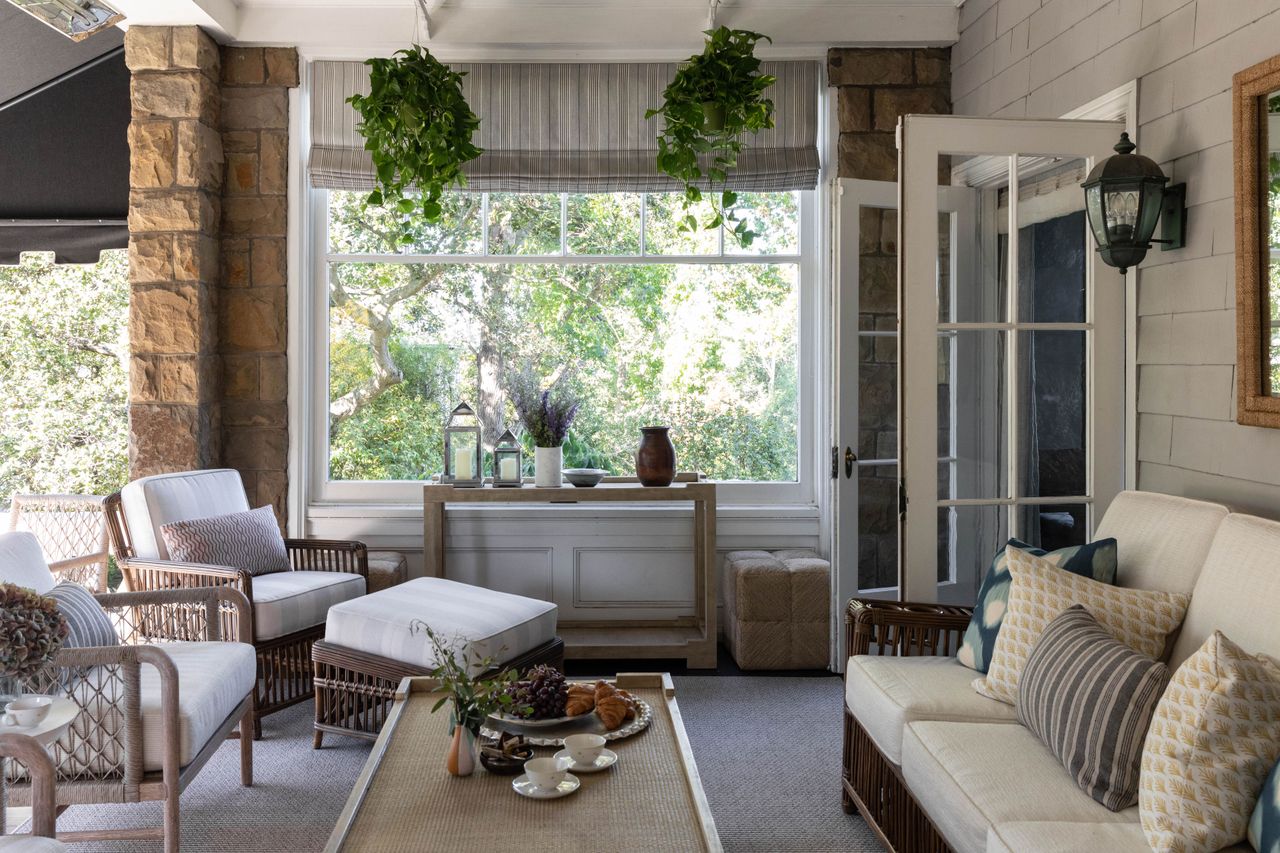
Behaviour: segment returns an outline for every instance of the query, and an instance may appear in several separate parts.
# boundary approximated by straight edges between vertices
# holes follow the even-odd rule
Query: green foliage
[[[109,494],[127,482],[128,415],[127,328],[129,289],[126,251],[105,251],[96,265],[54,265],[52,254],[26,254],[17,266],[0,266],[0,406],[0,504],[15,492]]]
[[[375,166],[377,188],[367,198],[371,205],[387,204],[406,216],[417,211],[427,222],[436,222],[444,212],[439,200],[444,190],[467,183],[460,167],[483,152],[470,141],[480,122],[467,103],[461,89],[462,72],[456,72],[439,62],[424,48],[418,45],[399,51],[392,57],[365,60],[371,70],[370,95],[352,95],[348,100],[363,118],[356,129],[364,135]],[[405,242],[412,241],[412,232],[407,228],[400,238]],[[414,189],[420,195],[416,201],[411,194]]]
[[[433,713],[452,699],[450,735],[456,726],[462,726],[477,737],[483,723],[490,714],[501,711],[508,712],[526,710],[514,707],[514,700],[505,692],[508,686],[518,680],[519,673],[513,668],[489,678],[476,680],[471,673],[487,671],[497,662],[489,657],[482,658],[473,652],[463,638],[446,639],[434,631],[429,624],[421,620],[414,620],[410,625],[410,634],[424,633],[432,647],[437,664],[430,675],[439,682],[439,690],[444,694],[431,709]]]
[[[708,188],[712,214],[700,227],[714,230],[724,224],[743,247],[749,246],[757,235],[736,213],[737,195],[727,190],[715,191],[716,186],[724,187],[743,147],[743,134],[774,127],[774,103],[762,93],[776,81],[774,77],[759,73],[761,62],[754,54],[755,43],[768,36],[722,26],[708,31],[703,53],[694,56],[679,69],[665,90],[663,106],[646,111],[646,118],[661,114],[665,123],[659,138],[658,169],[683,183],[686,216],[681,227],[692,232],[699,227],[698,218],[690,211],[703,197],[703,187]]]

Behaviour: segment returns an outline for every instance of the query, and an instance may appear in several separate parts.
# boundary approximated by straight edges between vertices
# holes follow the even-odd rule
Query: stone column
[[[218,270],[218,233],[223,167],[219,122],[219,50],[212,40],[196,27],[133,27],[126,33],[126,63],[131,72],[130,267],[130,478],[163,472],[216,466],[220,462],[219,377],[215,319]]]
[[[223,363],[222,438],[224,463],[241,471],[252,505],[272,504],[283,521],[287,495],[286,243],[288,150],[288,89],[298,85],[298,59],[293,48],[225,48],[222,56],[222,142],[226,157],[222,213],[222,272],[219,291],[219,347]]]

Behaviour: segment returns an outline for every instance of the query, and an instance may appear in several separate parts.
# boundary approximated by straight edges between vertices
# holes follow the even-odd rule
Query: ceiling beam
[[[125,30],[134,25],[198,25],[221,43],[235,42],[240,26],[240,8],[236,0],[111,0],[112,5],[125,15],[125,21],[118,26]]]

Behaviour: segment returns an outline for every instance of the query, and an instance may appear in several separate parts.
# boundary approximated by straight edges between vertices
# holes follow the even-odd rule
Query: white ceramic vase
[[[539,488],[560,488],[563,483],[562,469],[563,459],[563,450],[561,446],[553,447],[539,447],[534,448],[535,486]]]

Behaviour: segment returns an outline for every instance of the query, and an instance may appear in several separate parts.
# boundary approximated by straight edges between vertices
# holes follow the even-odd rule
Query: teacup
[[[567,736],[564,740],[564,745],[575,763],[581,766],[588,766],[593,765],[602,752],[606,742],[605,738],[597,734],[582,733]]]
[[[5,722],[24,728],[30,728],[39,724],[48,714],[52,705],[52,699],[46,696],[26,695],[5,704]]]
[[[524,763],[524,768],[534,787],[545,790],[554,790],[565,778],[569,763],[568,759],[549,757],[532,758]]]

